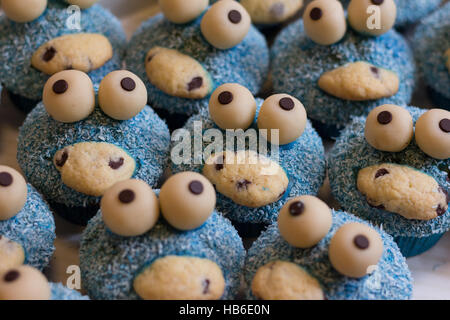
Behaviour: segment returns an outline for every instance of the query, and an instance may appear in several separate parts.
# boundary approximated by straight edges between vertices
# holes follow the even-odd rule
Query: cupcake
[[[59,283],[49,283],[43,274],[36,269],[29,266],[21,266],[9,269],[0,275],[0,300],[89,300],[88,296],[83,296],[78,292],[68,288]]]
[[[437,11],[423,20],[417,28],[413,37],[414,49],[419,71],[421,76],[425,81],[435,105],[445,109],[450,110],[450,24],[450,3],[448,3]]]
[[[150,187],[140,180],[131,180],[120,182],[107,191],[102,199],[101,210],[89,223],[82,236],[80,255],[80,263],[83,285],[90,297],[95,299],[202,300],[231,299],[236,296],[240,288],[240,278],[245,256],[245,252],[241,239],[228,220],[222,217],[215,209],[215,193],[213,187],[203,175],[192,172],[185,172],[173,176],[166,181],[159,193],[159,201]],[[159,219],[159,207],[163,216]]]
[[[352,116],[367,115],[372,108],[381,104],[390,103],[403,105],[409,103],[415,84],[415,66],[411,51],[405,39],[393,30],[388,30],[394,25],[395,15],[389,15],[396,6],[391,0],[379,5],[382,17],[380,29],[369,29],[366,24],[365,6],[356,8],[348,14],[351,28],[347,28],[344,11],[339,1],[315,0],[306,7],[303,18],[285,28],[276,39],[271,53],[274,89],[294,96],[303,101],[310,117],[322,135],[335,138]]]
[[[9,167],[0,165],[0,273],[6,269],[15,267],[26,264],[42,270],[49,262],[55,248],[53,243],[55,239],[55,223],[51,212],[47,204],[33,187],[25,182],[24,178],[15,170]]]
[[[330,152],[328,162],[330,183],[333,195],[345,210],[381,227],[394,238],[403,254],[407,257],[417,255],[431,248],[450,227],[450,213],[448,208],[450,183],[450,112],[442,109],[423,110],[412,107],[401,107],[393,105],[383,105],[372,110],[368,117],[356,117],[345,129]]]
[[[5,15],[0,16],[0,54],[3,62],[0,66],[0,79],[16,106],[28,113],[42,98],[42,90],[49,77],[57,72],[69,69],[75,69],[88,73],[96,86],[111,71],[121,68],[122,59],[126,38],[120,23],[110,12],[98,5],[92,5],[95,1],[67,1],[81,6],[82,8],[69,7],[69,3],[59,0],[6,0],[1,2]],[[92,7],[87,8],[90,3]]]
[[[44,88],[43,100],[28,116],[20,129],[18,147],[18,161],[29,182],[38,189],[61,216],[74,223],[84,225],[97,212],[100,199],[105,190],[116,182],[136,177],[155,187],[163,172],[169,151],[170,135],[166,125],[146,103],[147,94],[144,83],[133,73],[124,70],[111,72],[100,83],[96,104],[96,96],[92,82],[86,74],[75,70],[68,70],[56,74],[49,79]]]
[[[325,175],[325,159],[322,141],[307,119],[305,110],[301,102],[295,98],[286,94],[275,94],[265,100],[255,99],[249,90],[239,84],[223,84],[215,90],[210,99],[209,112],[205,111],[190,118],[183,128],[174,132],[172,150],[172,172],[191,171],[201,172],[214,184],[217,191],[217,210],[236,223],[237,229],[248,236],[275,221],[279,210],[288,197],[298,194],[316,194],[323,183]],[[189,157],[192,149],[194,157]],[[175,157],[183,152],[183,157]],[[223,143],[216,147],[217,142]]]
[[[412,294],[412,278],[405,260],[391,236],[381,230],[346,212],[330,210],[327,205],[317,198],[309,196],[301,196],[292,199],[281,209],[278,221],[269,227],[254,243],[248,252],[244,274],[248,299],[280,300],[399,300],[411,299]]]
[[[205,3],[205,1],[179,1],[168,10],[164,11],[165,15],[160,14],[143,23],[133,36],[128,46],[125,60],[128,68],[142,78],[147,86],[149,103],[157,110],[164,113],[175,127],[181,127],[188,116],[208,107],[209,96],[218,84],[235,82],[245,86],[254,94],[260,90],[268,74],[269,56],[266,41],[262,34],[252,26],[248,12],[236,1],[219,1],[202,14],[207,6],[200,6],[194,15],[189,15],[186,6],[193,7]]]

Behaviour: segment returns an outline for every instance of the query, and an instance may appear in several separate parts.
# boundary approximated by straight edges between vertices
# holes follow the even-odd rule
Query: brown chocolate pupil
[[[323,13],[321,9],[317,7],[313,8],[310,12],[310,17],[311,19],[316,21],[317,20],[321,19]]]
[[[375,5],[380,5],[385,1],[383,0],[371,0],[371,2]]]
[[[450,132],[450,119],[444,118],[446,119],[442,119],[439,123],[439,126],[440,128],[443,132],[448,133]]]
[[[68,82],[62,79],[57,81],[53,84],[52,90],[53,88],[54,93],[58,94],[62,94],[66,92],[68,89]]]
[[[118,197],[120,202],[126,204],[133,202],[135,198],[135,192],[129,189],[125,189],[127,190],[124,190],[119,193],[119,197]]]
[[[8,272],[4,275],[4,281],[7,282],[12,282],[18,279],[20,275],[20,273],[16,270],[12,270]]]
[[[383,111],[378,114],[377,119],[378,122],[383,125],[389,124],[392,120],[392,114],[388,111]]]
[[[219,103],[223,105],[226,105],[232,102],[233,100],[233,95],[232,93],[228,91],[224,91],[219,94],[218,99]]]
[[[293,216],[297,216],[301,215],[304,211],[305,207],[303,203],[304,202],[298,201],[294,201],[289,207],[289,213]]]
[[[280,98],[279,105],[283,110],[289,111],[292,110],[295,106],[295,105],[294,101],[290,98],[289,97],[285,97],[281,99]]]
[[[236,10],[231,10],[228,15],[228,20],[234,24],[238,24],[242,20],[242,16],[240,12]]]
[[[6,187],[10,186],[13,182],[13,178],[11,174],[7,172],[1,172],[0,175],[0,186],[5,187]]]
[[[354,239],[354,243],[356,247],[362,250],[367,249],[369,246],[369,241],[367,237],[363,235],[357,235]]]
[[[136,84],[134,80],[129,77],[126,77],[121,80],[121,87],[126,91],[132,91],[136,88]]]
[[[189,189],[192,194],[197,195],[201,194],[202,193],[204,188],[203,189],[203,184],[199,181],[197,180],[195,180],[189,183]]]

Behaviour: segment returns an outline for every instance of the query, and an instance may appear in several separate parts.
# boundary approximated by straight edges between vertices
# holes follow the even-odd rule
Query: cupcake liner
[[[394,237],[394,240],[397,244],[401,252],[406,258],[416,256],[432,248],[442,237],[445,233],[440,233],[438,234],[434,234],[430,236],[422,237]]]

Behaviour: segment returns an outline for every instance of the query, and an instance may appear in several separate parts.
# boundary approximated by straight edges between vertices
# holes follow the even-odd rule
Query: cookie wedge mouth
[[[303,0],[271,0],[267,1],[255,0],[242,0],[241,3],[246,9],[249,13],[252,19],[252,22],[258,24],[271,24],[284,22],[293,16],[302,8],[303,4]]]
[[[400,215],[407,219],[423,220],[426,221],[439,217],[447,212],[450,199],[447,191],[439,185],[437,181],[432,177],[418,170],[408,166],[389,163],[382,163],[384,164],[375,165],[364,168],[359,171],[357,179],[357,188],[366,198],[367,202],[373,207]]]
[[[136,168],[136,162],[126,151],[112,144],[100,142],[83,142],[68,146],[56,152],[53,159],[56,169],[60,172],[63,183],[67,186],[81,193],[92,196],[102,196],[105,191],[117,182],[129,179],[133,176]]]
[[[17,267],[23,264],[25,260],[25,252],[22,246],[18,243],[12,240],[11,240],[4,236],[0,235],[0,273],[1,273],[9,269]]]

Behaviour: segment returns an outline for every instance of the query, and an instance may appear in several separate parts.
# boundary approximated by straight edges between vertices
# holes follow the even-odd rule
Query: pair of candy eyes
[[[323,13],[322,9],[318,7],[314,7],[310,12],[309,17],[310,15],[311,20],[316,21],[320,20],[322,18],[323,14]],[[382,5],[384,1],[385,0],[371,0],[372,4],[375,5]]]
[[[218,98],[218,102],[222,105],[227,105],[233,102],[234,97],[232,93],[229,91],[224,91],[219,94]],[[292,110],[295,106],[295,105],[294,101],[290,98],[288,97],[284,97],[279,100],[279,105],[281,109],[288,111]]]

